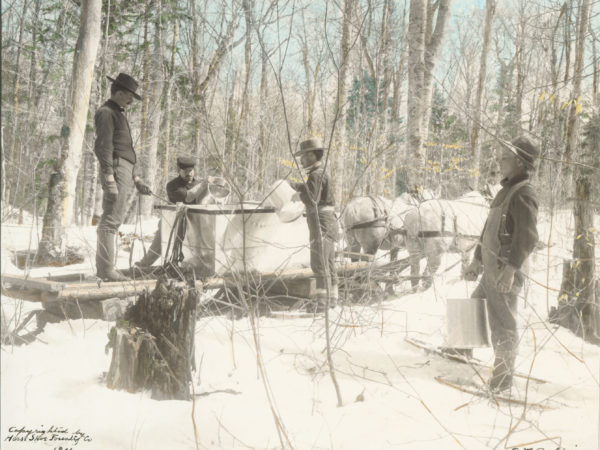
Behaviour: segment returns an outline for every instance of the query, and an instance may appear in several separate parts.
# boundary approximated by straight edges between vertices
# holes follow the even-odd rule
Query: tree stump
[[[107,377],[107,386],[112,389],[126,390],[133,393],[142,390],[151,389],[153,399],[172,399],[187,400],[191,398],[190,387],[194,362],[194,345],[196,310],[199,296],[197,290],[183,282],[161,278],[152,292],[146,292],[139,296],[138,301],[126,311],[124,319],[111,329],[107,349],[112,348],[113,352],[111,364]]]

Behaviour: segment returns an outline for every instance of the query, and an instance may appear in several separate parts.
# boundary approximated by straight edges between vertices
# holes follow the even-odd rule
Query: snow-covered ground
[[[569,212],[554,215],[550,239],[550,221],[544,215],[540,227],[541,240],[552,245],[537,251],[532,260],[527,302],[519,300],[521,341],[517,370],[548,380],[548,384],[528,383],[528,401],[544,401],[551,409],[527,408],[495,402],[437,383],[435,376],[472,377],[474,369],[427,353],[405,341],[408,336],[436,344],[444,343],[446,299],[466,297],[476,285],[459,280],[459,265],[437,277],[434,286],[426,291],[389,298],[369,306],[339,306],[330,313],[334,367],[343,405],[338,405],[335,387],[330,376],[325,351],[324,318],[260,318],[253,323],[247,318],[233,321],[224,315],[199,319],[196,327],[195,401],[154,401],[148,393],[131,394],[107,389],[102,380],[112,357],[104,352],[108,333],[114,322],[87,319],[48,324],[33,344],[1,347],[1,407],[0,448],[5,449],[175,449],[287,448],[306,449],[478,449],[482,448],[591,449],[598,448],[600,349],[547,322],[548,308],[556,303],[557,293],[541,286],[560,287],[563,257],[568,257],[572,246],[572,218]],[[2,273],[23,273],[11,263],[12,252],[36,246],[38,230],[33,221],[24,225],[2,224]],[[88,256],[83,263],[58,269],[35,268],[31,275],[92,271],[96,236],[93,226],[69,229],[69,244],[82,247]],[[2,297],[3,318],[10,320],[41,305]],[[493,356],[489,348],[475,350],[475,356],[491,363]],[[445,255],[441,270],[458,261],[458,255]],[[153,234],[156,220],[143,222],[143,234]],[[120,267],[128,266],[129,254],[121,251]],[[515,388],[524,396],[525,381],[518,381]],[[132,260],[137,260],[142,249],[137,243]],[[399,284],[397,291],[405,291],[408,286]],[[124,232],[139,231],[128,225]]]

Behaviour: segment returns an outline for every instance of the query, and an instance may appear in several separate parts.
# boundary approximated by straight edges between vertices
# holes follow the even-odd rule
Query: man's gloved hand
[[[113,174],[106,174],[104,175],[105,179],[106,193],[110,200],[114,201],[117,199],[119,191],[118,192],[118,187]]]
[[[464,279],[468,281],[476,281],[481,271],[481,262],[474,258],[466,270],[464,274]]]
[[[147,185],[139,179],[135,179],[135,186],[138,192],[142,195],[151,195],[151,191],[148,185]]]
[[[187,190],[186,198],[186,202],[192,202],[196,200],[202,195],[206,192],[208,183],[207,180],[204,180]]]
[[[501,293],[507,293],[511,290],[514,280],[514,275],[517,270],[508,264],[503,267],[496,280],[497,290]]]

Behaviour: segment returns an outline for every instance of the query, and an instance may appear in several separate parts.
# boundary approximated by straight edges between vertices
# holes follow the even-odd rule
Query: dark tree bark
[[[119,389],[135,392],[147,389],[151,390],[153,399],[172,399],[187,400],[191,398],[190,387],[194,362],[194,345],[196,308],[198,300],[198,293],[195,288],[190,288],[183,282],[163,279],[159,279],[154,292],[141,294],[137,302],[128,309],[124,320],[110,330],[108,347],[113,349],[112,359],[107,378],[107,386],[112,389]]]
[[[576,334],[590,342],[600,344],[600,308],[598,288],[600,282],[596,279],[595,268],[595,238],[593,218],[592,185],[600,181],[597,172],[592,165],[595,156],[600,148],[600,115],[596,114],[587,124],[584,130],[584,137],[582,145],[581,161],[585,164],[576,168],[574,216],[575,220],[575,234],[573,248],[573,260],[566,262],[563,271],[563,279],[557,307],[551,311],[549,320],[571,329]]]

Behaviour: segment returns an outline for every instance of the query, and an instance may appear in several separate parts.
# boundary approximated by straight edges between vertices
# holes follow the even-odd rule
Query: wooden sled
[[[433,354],[458,363],[467,364],[475,367],[487,369],[490,366],[478,358],[470,358],[457,354],[450,353],[418,339],[407,337],[406,336],[405,341],[410,344],[423,350],[429,354]],[[534,377],[520,372],[515,372],[512,376],[523,379],[528,379],[533,382],[540,384],[545,384],[549,382],[543,379]]]
[[[157,280],[153,278],[134,279],[122,282],[104,282],[92,275],[80,273],[32,278],[25,275],[3,275],[1,279],[2,294],[14,298],[25,300],[43,302],[78,301],[94,301],[112,298],[123,298],[137,295],[146,290],[154,289]],[[226,273],[221,276],[194,282],[199,291],[222,288],[249,288],[273,295],[308,298],[313,298],[315,294],[315,279],[311,268],[302,268],[262,273],[257,272],[235,273]],[[339,277],[346,277],[359,273],[366,273],[377,270],[387,265],[381,262],[360,261],[358,262],[339,265],[337,269]],[[129,271],[121,271],[127,275]]]
[[[476,381],[459,378],[453,378],[445,376],[436,376],[435,378],[439,383],[468,394],[491,400],[498,406],[502,403],[522,406],[524,407],[551,410],[557,409],[563,406],[557,401],[546,398],[533,400],[532,398],[539,397],[535,392],[529,392],[527,396],[522,395],[525,391],[523,388],[519,389],[514,385],[512,390],[499,393],[492,393],[487,386]],[[519,391],[515,394],[509,393]]]

